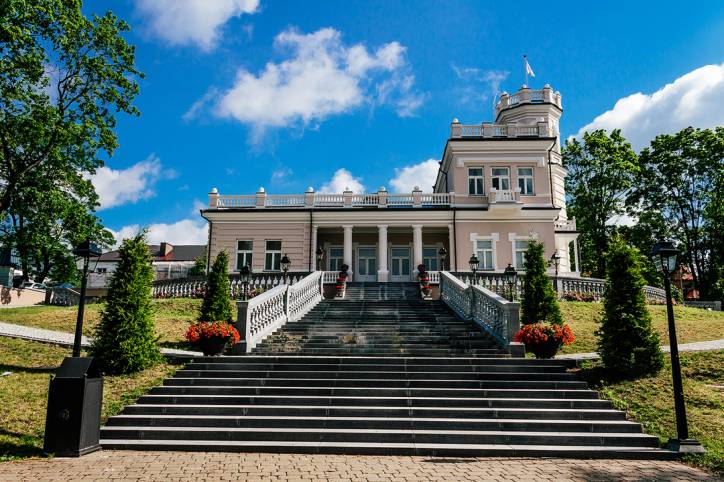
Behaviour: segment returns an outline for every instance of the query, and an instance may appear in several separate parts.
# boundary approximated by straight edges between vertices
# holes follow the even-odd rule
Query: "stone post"
[[[259,208],[263,208],[265,207],[265,203],[266,193],[264,187],[260,187],[257,192],[256,195],[256,207]]]
[[[344,207],[352,207],[352,202],[353,192],[347,188],[343,191]]]
[[[248,310],[249,301],[242,301],[240,300],[236,302],[237,306],[237,315],[236,328],[240,335],[241,341],[233,347],[232,352],[235,355],[239,355],[247,353],[248,343],[250,339],[250,324],[248,318],[249,311]]]
[[[209,206],[210,208],[214,208],[218,207],[219,201],[220,196],[216,187],[213,187],[209,193]]]
[[[462,129],[459,120],[456,118],[452,120],[451,127],[451,133],[450,137],[453,138],[460,138],[462,133]]]
[[[418,208],[422,207],[422,192],[419,186],[414,186],[412,193],[413,204],[413,208]]]
[[[378,196],[378,207],[381,208],[387,208],[388,193],[383,185],[378,190],[377,194]]]
[[[308,207],[312,207],[314,206],[315,196],[314,190],[311,186],[309,187],[308,187],[305,193],[305,206]]]

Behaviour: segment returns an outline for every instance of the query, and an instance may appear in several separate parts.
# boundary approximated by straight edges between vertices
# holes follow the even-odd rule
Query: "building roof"
[[[170,243],[162,243],[159,245],[147,245],[151,254],[153,262],[167,262],[194,261],[197,257],[201,257],[205,256],[206,245],[170,245]],[[101,254],[99,261],[106,262],[116,262],[120,260],[119,251],[115,250]],[[166,253],[164,256],[164,250]]]

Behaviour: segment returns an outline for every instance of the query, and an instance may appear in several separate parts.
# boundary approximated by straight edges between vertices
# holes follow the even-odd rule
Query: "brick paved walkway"
[[[170,481],[193,480],[223,481],[240,480],[270,480],[291,481],[295,480],[440,481],[559,481],[570,480],[601,481],[718,481],[722,480],[702,471],[677,462],[648,461],[494,458],[467,459],[415,457],[261,454],[100,451],[79,459],[61,458],[46,460],[31,460],[0,464],[0,481],[29,480],[35,482],[50,480],[159,480]]]

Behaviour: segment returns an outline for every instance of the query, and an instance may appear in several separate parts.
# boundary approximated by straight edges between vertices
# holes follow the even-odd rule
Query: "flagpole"
[[[527,87],[528,82],[528,78],[527,59],[527,55],[524,54],[523,57],[524,63],[525,79],[524,86]]]

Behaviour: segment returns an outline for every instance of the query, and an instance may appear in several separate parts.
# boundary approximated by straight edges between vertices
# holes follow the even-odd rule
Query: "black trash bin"
[[[66,357],[50,382],[44,444],[44,451],[60,456],[80,456],[99,449],[100,423],[103,389],[103,380],[98,363],[94,357]]]

